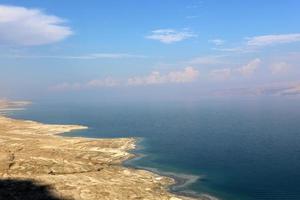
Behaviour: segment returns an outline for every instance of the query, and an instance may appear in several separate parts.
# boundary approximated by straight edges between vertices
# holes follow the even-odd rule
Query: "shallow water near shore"
[[[46,123],[69,124],[79,124],[91,127],[87,130],[74,132],[66,135],[98,138],[107,137],[133,137],[144,138],[139,144],[142,148],[137,149],[136,153],[144,154],[144,157],[130,161],[130,165],[164,173],[168,175],[187,180],[182,182],[187,184],[176,185],[171,189],[181,193],[198,194],[208,194],[224,200],[255,199],[268,199],[277,200],[288,199],[293,200],[300,199],[300,112],[299,99],[294,99],[268,98],[270,99],[204,100],[199,102],[179,103],[114,103],[82,102],[72,103],[36,101],[25,110],[15,111],[10,112],[10,117],[35,120]]]

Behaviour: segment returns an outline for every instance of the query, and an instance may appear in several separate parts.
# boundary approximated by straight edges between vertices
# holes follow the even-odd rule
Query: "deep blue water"
[[[209,194],[227,200],[249,199],[300,200],[300,99],[277,98],[257,99],[234,99],[205,100],[191,103],[88,103],[74,103],[36,102],[26,110],[12,112],[11,117],[30,119],[48,123],[65,123],[86,125],[90,127],[89,130],[71,133],[76,136],[97,137],[137,137],[144,138],[141,143],[144,148],[138,151],[147,155],[133,164],[139,166],[154,168],[163,171],[200,176],[199,180],[180,190]]]

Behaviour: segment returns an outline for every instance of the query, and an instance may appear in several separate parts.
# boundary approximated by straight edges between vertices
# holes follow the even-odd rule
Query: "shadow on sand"
[[[51,192],[50,187],[46,185],[42,185],[30,180],[26,180],[6,179],[0,179],[0,200],[64,200],[58,197],[57,197]]]

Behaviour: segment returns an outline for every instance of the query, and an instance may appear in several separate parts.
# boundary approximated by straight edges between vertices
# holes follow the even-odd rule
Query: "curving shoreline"
[[[77,137],[66,137],[59,134],[75,130],[88,128],[84,126],[72,125],[48,125],[32,121],[11,119],[0,115],[0,179],[32,180],[40,184],[45,184],[51,186],[53,194],[63,199],[87,199],[91,200],[95,199],[139,199],[190,200],[195,198],[181,196],[170,192],[168,188],[175,183],[174,179],[148,171],[139,169],[129,168],[122,165],[124,161],[134,157],[129,151],[133,150],[136,146],[136,139],[132,138],[104,139],[93,139]]]
[[[215,197],[208,194],[197,193],[193,191],[189,190],[185,190],[185,189],[188,185],[192,184],[202,177],[199,176],[186,174],[169,172],[160,170],[155,168],[146,167],[135,164],[135,161],[142,159],[145,159],[146,155],[139,153],[140,148],[143,148],[143,146],[139,144],[145,139],[143,138],[138,138],[136,141],[136,148],[130,150],[134,155],[135,156],[126,160],[125,160],[123,164],[124,166],[136,169],[149,171],[153,173],[158,174],[165,177],[168,177],[174,180],[173,184],[169,185],[168,189],[170,192],[179,196],[188,197],[192,199],[205,200],[219,200],[219,199]]]

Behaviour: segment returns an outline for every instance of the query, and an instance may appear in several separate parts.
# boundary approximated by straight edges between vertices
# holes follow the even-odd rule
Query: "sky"
[[[300,95],[300,23],[300,1],[296,0],[253,0],[249,1],[231,0],[224,1],[212,0],[154,0],[150,1],[142,0],[107,1],[91,0],[87,1],[55,0],[42,1],[38,0],[0,0],[0,98],[25,98],[29,99],[42,98],[91,98],[111,100],[172,100],[176,99],[195,100],[204,96],[222,96],[243,95],[257,96],[264,95],[285,96]]]

